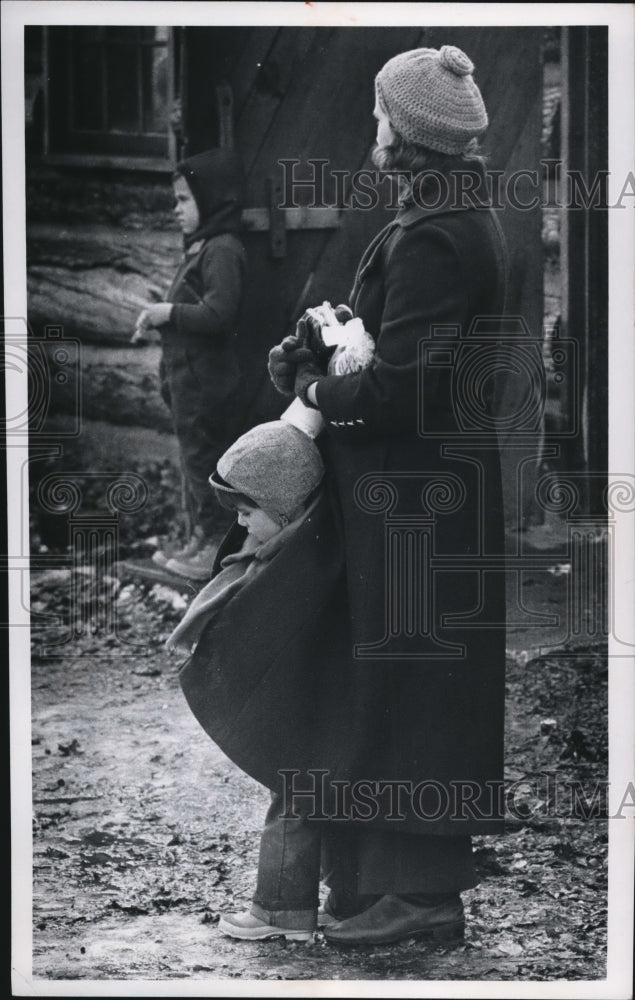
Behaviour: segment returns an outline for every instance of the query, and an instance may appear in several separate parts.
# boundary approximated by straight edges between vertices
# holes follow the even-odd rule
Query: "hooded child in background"
[[[210,578],[216,547],[210,539],[218,518],[207,479],[232,439],[232,398],[240,377],[234,342],[245,283],[246,253],[239,236],[244,195],[244,180],[239,156],[230,150],[215,149],[192,157],[178,164],[173,179],[176,216],[184,236],[184,256],[164,302],[148,305],[138,317],[132,343],[143,343],[148,328],[159,328],[163,353],[160,370],[162,396],[171,410],[180,451],[187,509],[192,530],[190,542],[178,552],[155,552],[154,561],[183,577],[202,580]]]

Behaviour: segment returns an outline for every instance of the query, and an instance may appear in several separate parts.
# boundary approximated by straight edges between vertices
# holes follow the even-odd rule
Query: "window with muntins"
[[[65,26],[48,28],[44,34],[47,92],[47,131],[45,152],[50,158],[93,159],[97,162],[121,161],[128,165],[168,164],[174,160],[174,137],[170,127],[170,111],[174,97],[174,78],[172,30],[166,26],[144,27]]]

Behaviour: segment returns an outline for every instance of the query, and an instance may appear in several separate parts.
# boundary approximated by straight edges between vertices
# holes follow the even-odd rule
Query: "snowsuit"
[[[173,305],[169,323],[161,327],[162,355],[160,370],[162,396],[170,408],[180,449],[187,507],[192,527],[199,526],[208,537],[218,519],[218,512],[208,480],[220,456],[232,441],[237,418],[234,396],[239,380],[239,369],[234,345],[245,280],[246,254],[239,236],[243,194],[240,161],[232,151],[216,149],[193,157],[179,164],[177,170],[188,182],[199,208],[200,224],[196,232],[185,238],[185,254],[166,297]]]

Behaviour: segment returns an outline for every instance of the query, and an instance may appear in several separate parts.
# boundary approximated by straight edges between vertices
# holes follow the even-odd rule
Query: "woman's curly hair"
[[[453,174],[473,173],[484,179],[486,157],[481,151],[478,138],[472,138],[463,152],[458,154],[447,154],[408,141],[401,136],[391,124],[394,138],[390,145],[374,148],[372,155],[373,163],[382,171],[400,173],[402,177],[402,188],[399,201],[404,204],[413,200],[413,191],[419,177],[420,191],[423,194],[434,186],[434,175],[442,175],[449,180]],[[379,92],[377,96],[382,109],[387,113]]]

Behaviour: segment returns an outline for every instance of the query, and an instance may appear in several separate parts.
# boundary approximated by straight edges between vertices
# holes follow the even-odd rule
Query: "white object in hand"
[[[370,366],[374,352],[374,341],[365,329],[362,320],[356,317],[343,324],[339,324],[330,303],[325,301],[321,306],[306,310],[321,323],[321,335],[325,346],[336,348],[328,364],[328,374],[340,375],[353,373]],[[280,419],[292,424],[312,438],[317,437],[324,425],[324,421],[318,410],[306,406],[297,396],[293,402],[282,415]]]
[[[326,327],[332,327],[340,325],[335,312],[329,302],[325,300],[320,306],[309,308],[305,311],[319,322],[321,328]]]
[[[331,327],[323,328],[321,332],[324,343],[328,346],[336,345],[336,349],[329,362],[328,369],[329,374],[341,375],[357,372],[369,366],[373,359],[375,343],[364,327],[362,320],[356,317],[337,327]]]

